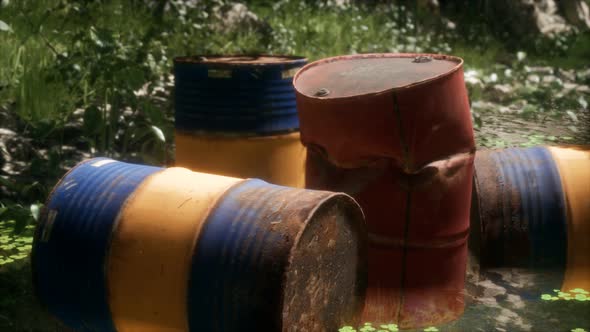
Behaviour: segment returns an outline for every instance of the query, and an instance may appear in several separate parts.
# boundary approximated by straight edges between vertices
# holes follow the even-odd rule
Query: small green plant
[[[529,147],[536,146],[544,144],[548,142],[553,142],[557,141],[557,137],[551,135],[549,136],[541,134],[532,134],[525,137],[529,140],[526,142],[519,145],[522,147]]]
[[[590,301],[589,292],[583,289],[579,288],[575,288],[570,290],[569,292],[563,292],[557,288],[553,290],[555,294],[542,294],[541,299],[545,301],[553,301],[562,300],[569,301],[574,300],[582,302],[586,301]]]
[[[356,328],[355,330],[352,326],[345,326],[341,328],[337,331],[342,332],[356,332]]]
[[[393,323],[380,325],[379,328],[374,327],[372,323],[370,322],[365,322],[358,330],[360,332],[395,332],[399,331],[398,325]],[[357,332],[357,329],[351,326],[344,326],[337,331],[342,332]]]
[[[386,331],[393,331],[391,332],[399,331],[397,324],[388,324],[384,325],[379,326]]]
[[[359,330],[361,332],[369,332],[376,331],[376,327],[375,329],[370,322],[366,322]]]
[[[10,264],[27,258],[29,253],[32,249],[34,222],[39,217],[40,205],[36,204],[31,205],[28,209],[18,205],[13,205],[9,207],[5,206],[0,203],[0,267],[4,265]],[[25,223],[20,225],[18,220]]]

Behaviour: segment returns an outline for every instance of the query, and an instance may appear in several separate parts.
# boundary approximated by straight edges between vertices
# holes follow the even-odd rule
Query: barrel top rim
[[[464,60],[457,56],[441,54],[423,53],[365,53],[367,54],[344,55],[325,58],[310,63],[302,67],[295,75],[293,79],[293,85],[297,93],[309,98],[319,100],[352,100],[367,96],[374,96],[395,91],[403,90],[430,83],[444,77],[451,75],[463,68]],[[440,74],[435,74],[428,78],[404,85],[400,86],[393,86],[389,88],[368,92],[363,92],[351,95],[335,96],[317,96],[302,92],[298,83],[301,76],[306,75],[309,70],[324,65],[335,62],[351,61],[369,59],[382,59],[386,58],[405,59],[416,58],[419,57],[428,57],[437,60],[444,60],[456,63],[451,69]]]
[[[202,55],[184,56],[174,57],[174,64],[197,64],[221,66],[228,67],[251,66],[285,65],[288,64],[302,64],[306,63],[308,59],[304,56],[288,55],[251,54],[253,55],[243,54],[237,55]]]

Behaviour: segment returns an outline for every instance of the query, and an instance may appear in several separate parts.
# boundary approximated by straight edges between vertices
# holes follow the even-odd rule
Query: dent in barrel
[[[438,324],[460,317],[464,304],[462,294],[467,253],[465,242],[469,226],[469,206],[464,203],[470,198],[474,142],[467,95],[462,73],[463,60],[453,56],[418,54],[364,54],[324,59],[304,66],[294,78],[301,126],[301,138],[308,151],[306,166],[306,186],[313,189],[343,190],[359,201],[366,215],[369,233],[369,287],[363,319],[379,323],[393,320],[403,328],[413,328]],[[428,273],[434,269],[436,274]]]

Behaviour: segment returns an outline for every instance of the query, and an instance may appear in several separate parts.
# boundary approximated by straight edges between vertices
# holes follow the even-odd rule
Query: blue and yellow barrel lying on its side
[[[207,56],[179,57],[174,60],[175,82],[175,121],[176,165],[198,171],[244,178],[259,178],[276,184],[302,188],[304,184],[305,147],[300,143],[298,117],[292,79],[297,70],[307,62],[303,57],[265,56]]]
[[[245,180],[190,171],[183,168],[161,168],[129,164],[105,158],[96,158],[79,164],[63,177],[51,193],[35,234],[32,261],[35,293],[47,310],[70,328],[81,331],[334,331],[344,324],[355,320],[362,309],[366,284],[366,231],[361,210],[352,198],[344,194],[281,187],[254,179]]]
[[[561,289],[565,291],[577,288],[590,289],[590,178],[590,147],[572,146],[552,147],[515,148],[499,150],[479,151],[475,159],[474,194],[472,202],[472,221],[471,245],[479,254],[481,267],[522,267],[544,269],[559,269],[563,274]]]

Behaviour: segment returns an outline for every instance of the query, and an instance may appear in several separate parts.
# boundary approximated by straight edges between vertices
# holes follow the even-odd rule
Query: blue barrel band
[[[188,300],[190,330],[223,331],[252,331],[256,329],[262,331],[273,331],[280,327],[280,319],[267,310],[275,310],[281,306],[283,277],[286,267],[286,258],[296,238],[286,238],[284,233],[271,231],[273,223],[280,223],[283,216],[282,209],[301,195],[301,190],[273,185],[254,179],[241,182],[229,189],[210,213],[202,230],[196,246],[192,264]],[[304,209],[300,212],[310,213]],[[279,194],[282,199],[276,199]]]
[[[259,136],[274,135],[299,129],[299,121],[296,108],[295,93],[290,74],[307,63],[306,59],[298,57],[280,57],[281,61],[257,63],[208,62],[197,57],[186,57],[176,58],[174,62],[175,84],[175,112],[176,128],[188,131],[219,133],[229,132],[251,134]]]
[[[241,102],[245,103],[264,102],[271,103],[278,102],[291,101],[293,100],[290,95],[286,94],[276,94],[269,89],[268,94],[265,98],[262,99],[256,96],[253,96],[250,94],[237,91],[232,95],[238,97],[239,97]],[[195,89],[195,91],[188,94],[186,92],[180,91],[177,93],[187,100],[198,101],[202,99],[207,99],[209,95],[208,91],[204,91]],[[226,100],[213,99],[209,99],[208,102],[220,104],[226,103]]]
[[[240,105],[243,109],[240,117],[254,116],[263,117],[279,117],[287,115],[292,115],[291,109],[295,106],[295,103],[291,101],[278,101],[261,104],[257,107],[252,105],[246,101],[242,101]],[[186,110],[182,105],[177,108],[178,111],[187,110],[186,114],[181,115],[186,118],[203,116],[214,117],[217,115],[235,116],[235,111],[232,107],[219,103],[216,104],[212,103],[207,104],[203,103]]]
[[[278,117],[273,121],[266,121],[269,117],[242,117],[238,119],[234,117],[217,117],[213,119],[203,116],[199,117],[195,116],[189,118],[183,116],[177,115],[176,120],[176,129],[187,132],[202,133],[210,133],[213,135],[233,134],[244,137],[255,136],[273,136],[297,131],[298,127],[292,128],[292,124],[299,119],[297,114],[289,114],[282,117]]]
[[[69,326],[79,331],[116,331],[109,308],[105,264],[113,226],[126,200],[147,177],[162,169],[157,167],[143,166],[118,162],[105,158],[95,158],[80,164],[70,171],[55,188],[46,205],[46,211],[37,228],[32,262],[35,276],[34,283],[37,296],[51,313]]]
[[[527,149],[506,149],[492,155],[493,160],[498,164],[498,181],[502,188],[504,221],[511,223],[503,226],[502,242],[508,244],[516,242],[511,238],[513,230],[524,230],[528,232],[529,242],[529,251],[528,267],[538,268],[557,267],[565,267],[567,252],[567,217],[565,213],[565,200],[557,167],[549,151],[541,146]],[[513,254],[505,247],[504,257],[508,257]]]
[[[268,92],[289,92],[292,88],[292,81],[289,79],[283,79],[263,80],[249,81],[210,79],[204,80],[204,78],[195,75],[193,76],[186,75],[186,73],[178,74],[178,78],[182,80],[186,87],[202,89],[206,91],[209,90],[220,90],[227,93],[235,93],[240,91],[228,91],[232,88],[239,88],[243,86],[243,84],[248,84],[248,87],[253,87],[259,89],[264,89]]]

